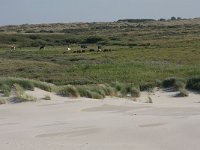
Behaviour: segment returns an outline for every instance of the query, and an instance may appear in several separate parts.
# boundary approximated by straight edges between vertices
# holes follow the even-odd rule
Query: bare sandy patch
[[[78,150],[82,149],[89,150],[131,150],[135,149],[144,150],[178,150],[176,149],[186,150],[190,149],[195,150],[199,150],[200,128],[200,102],[200,94],[190,93],[189,97],[182,98],[172,96],[177,93],[158,90],[153,93],[143,92],[140,98],[136,99],[136,103],[132,98],[127,99],[108,97],[102,100],[94,100],[86,98],[71,98],[61,97],[53,93],[46,92],[36,88],[35,91],[27,91],[26,93],[37,98],[37,102],[31,102],[15,104],[8,104],[0,105],[0,147],[4,150],[27,150],[25,149],[33,150],[37,149],[48,150],[72,150],[70,149]],[[146,99],[150,96],[153,102],[154,103],[146,103]],[[49,95],[52,100],[45,100],[43,99],[45,95]]]

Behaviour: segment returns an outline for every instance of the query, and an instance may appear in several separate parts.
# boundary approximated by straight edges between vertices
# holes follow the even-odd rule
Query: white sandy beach
[[[103,100],[93,100],[85,98],[81,98],[75,99],[56,96],[57,95],[37,89],[34,91],[28,91],[29,94],[38,98],[38,102],[32,102],[0,105],[0,149],[3,150],[200,150],[200,94],[190,93],[189,97],[179,98],[181,97],[174,97],[175,93],[173,92],[156,91],[154,94],[142,93],[141,98],[137,98],[137,103],[130,99],[113,98],[109,97]],[[51,98],[53,100],[42,100],[47,93]],[[153,103],[145,103],[150,95]]]

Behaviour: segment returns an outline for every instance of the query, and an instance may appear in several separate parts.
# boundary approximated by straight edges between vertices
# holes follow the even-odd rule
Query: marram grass
[[[126,83],[115,82],[111,84],[101,84],[79,85],[71,85],[59,86],[39,81],[26,79],[22,78],[11,78],[7,77],[9,78],[1,78],[0,81],[0,91],[4,93],[4,96],[9,96],[14,93],[15,97],[16,100],[20,102],[27,101],[35,101],[36,99],[25,94],[24,91],[27,90],[34,90],[35,87],[52,92],[56,92],[59,95],[66,97],[72,97],[76,98],[80,97],[84,97],[96,99],[103,99],[107,96],[112,96],[125,97],[130,96],[136,98],[136,97],[140,97],[140,92],[141,88],[148,90],[156,87],[167,88],[172,88],[180,93],[181,96],[187,96],[188,94],[187,89],[190,90],[195,90],[199,91],[200,79],[199,77],[194,77],[186,79],[180,78],[168,78],[162,81],[159,81],[159,84],[152,84],[146,83],[143,85],[139,85],[131,83]],[[46,99],[50,100],[51,98],[49,96],[45,96],[45,100]]]

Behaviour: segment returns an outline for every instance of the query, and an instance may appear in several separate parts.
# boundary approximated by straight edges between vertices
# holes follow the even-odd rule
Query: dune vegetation
[[[10,95],[10,91],[15,83],[26,89],[31,90],[35,87],[48,91],[56,91],[59,95],[77,97],[82,96],[94,98],[103,98],[108,95],[124,96],[128,93],[134,97],[138,97],[140,91],[147,90],[157,86],[163,86],[165,87],[172,86],[177,90],[184,92],[182,89],[200,90],[200,19],[155,20],[150,20],[120,20],[116,22],[104,23],[85,23],[63,24],[46,24],[36,25],[4,26],[0,27],[0,85],[1,89],[6,96]],[[10,52],[10,45],[15,45],[17,50]],[[101,45],[101,51],[97,51],[97,45]],[[66,52],[66,47],[70,47],[72,51]],[[87,48],[83,49],[79,45],[87,45]],[[38,50],[40,46],[45,46],[45,49]]]

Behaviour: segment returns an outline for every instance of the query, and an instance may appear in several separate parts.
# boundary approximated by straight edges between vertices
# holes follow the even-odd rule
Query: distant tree
[[[166,19],[162,18],[160,18],[159,21],[166,21]]]
[[[181,20],[182,18],[181,17],[177,17],[177,20]]]
[[[173,16],[172,18],[171,16],[171,20],[176,20],[176,17]]]

